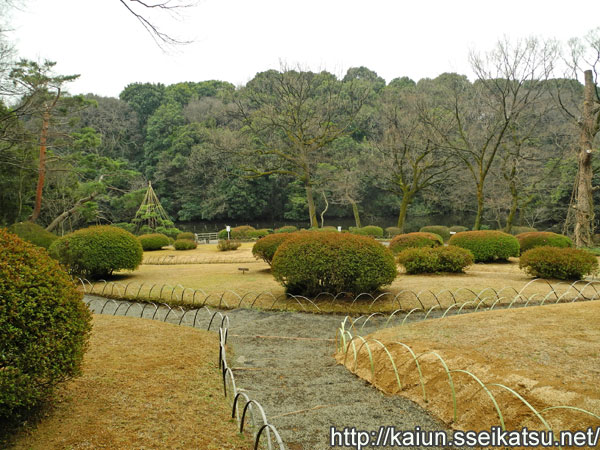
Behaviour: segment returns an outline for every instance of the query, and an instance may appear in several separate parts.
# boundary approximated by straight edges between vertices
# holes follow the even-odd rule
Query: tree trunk
[[[40,149],[39,162],[38,177],[35,200],[35,204],[33,212],[30,218],[30,222],[36,222],[39,217],[41,209],[42,197],[43,189],[45,180],[46,166],[46,159],[47,139],[50,117],[50,113],[48,109],[45,110],[42,119],[42,126],[40,136]]]
[[[580,128],[580,133],[578,159],[578,175],[575,182],[577,183],[576,189],[575,224],[574,234],[576,247],[588,247],[593,245],[592,239],[593,235],[594,211],[594,205],[592,183],[593,174],[592,163],[592,145],[595,133],[594,107],[595,87],[592,71],[588,70],[584,72],[585,78],[583,112],[583,119]]]
[[[325,207],[321,213],[321,228],[325,227],[324,226],[324,216],[327,210],[328,210],[329,204],[326,196],[324,191],[322,191],[322,195],[324,199],[325,203]]]
[[[510,184],[510,190],[512,199],[510,208],[508,216],[507,216],[505,229],[506,233],[511,233],[512,227],[518,206],[518,192],[513,179]]]
[[[351,200],[350,199],[350,204],[351,204],[354,217],[355,221],[355,225],[357,228],[361,228],[361,223],[360,219],[359,210],[356,202]]]
[[[309,210],[310,226],[312,228],[318,228],[318,222],[316,212],[315,204],[313,194],[312,187],[308,181],[305,185],[305,189],[306,193],[308,206]]]
[[[401,203],[400,210],[398,218],[397,226],[401,231],[402,234],[404,231],[404,225],[406,217],[408,207],[411,203],[413,194],[408,193],[404,193]]]
[[[483,213],[484,203],[483,184],[478,182],[477,189],[477,211],[474,225],[472,230],[480,230],[481,226],[481,222]]]

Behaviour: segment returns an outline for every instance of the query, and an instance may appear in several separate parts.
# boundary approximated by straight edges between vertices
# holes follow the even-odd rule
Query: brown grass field
[[[539,411],[552,406],[574,406],[600,415],[600,328],[597,321],[600,316],[600,301],[574,303],[482,312],[414,323],[378,331],[367,337],[378,340],[387,347],[395,360],[403,389],[399,388],[396,377],[388,356],[378,344],[370,342],[375,366],[375,378],[371,374],[371,366],[366,347],[360,351],[356,373],[386,393],[403,395],[417,402],[454,428],[468,430],[482,430],[499,425],[499,417],[485,391],[467,374],[453,372],[458,410],[458,421],[453,423],[452,397],[448,377],[439,360],[432,354],[419,358],[423,373],[428,401],[424,400],[414,359],[405,348],[394,342],[401,342],[411,347],[417,355],[435,351],[444,359],[451,370],[457,369],[468,370],[486,384],[501,383],[518,392]],[[489,387],[498,402],[508,430],[520,429],[524,426],[534,429],[545,429],[539,419],[520,401],[500,387]],[[600,427],[600,420],[574,410],[552,410],[542,414],[554,430],[584,430],[591,426]],[[345,364],[351,370],[355,370],[352,346]],[[338,362],[343,363],[346,355],[341,352],[336,355]]]
[[[68,382],[59,389],[55,401],[38,424],[27,427],[14,439],[14,449],[130,449],[134,448],[213,449],[252,449],[251,440],[239,434],[230,417],[230,410],[224,398],[217,358],[218,352],[218,339],[215,334],[185,327],[140,319],[95,315],[90,345],[84,361],[83,376]]]
[[[168,301],[174,303],[201,304],[208,296],[207,305],[228,307],[251,306],[267,309],[279,309],[317,311],[316,307],[302,299],[297,300],[285,298],[283,287],[273,279],[269,265],[253,258],[251,253],[252,243],[244,243],[239,250],[228,252],[218,252],[215,244],[199,245],[197,249],[185,252],[170,250],[163,250],[156,252],[145,252],[143,261],[165,261],[160,264],[143,264],[136,271],[117,273],[107,286],[104,282],[96,283],[92,292],[109,296]],[[537,281],[521,291],[533,278],[518,268],[518,259],[512,258],[508,263],[486,264],[474,264],[463,274],[406,275],[400,265],[398,278],[389,286],[384,286],[379,293],[388,292],[373,303],[376,293],[371,297],[366,295],[354,303],[354,296],[341,297],[333,301],[331,296],[326,295],[314,300],[321,312],[364,314],[376,311],[389,312],[399,309],[428,308],[439,304],[443,307],[474,300],[482,290],[486,290],[477,300],[485,299],[483,305],[488,305],[500,297],[500,303],[511,303],[520,292],[517,302],[523,303],[530,299],[534,303],[555,301],[564,293],[564,301],[577,297],[578,291],[569,287],[570,283],[556,281]],[[586,287],[583,292],[588,299],[600,295],[600,284]],[[586,283],[580,282],[577,289],[582,289]],[[477,304],[468,304],[467,308],[474,308]],[[419,293],[420,303],[415,297],[415,293]],[[244,274],[239,268],[247,268]],[[201,290],[194,295],[194,290]]]

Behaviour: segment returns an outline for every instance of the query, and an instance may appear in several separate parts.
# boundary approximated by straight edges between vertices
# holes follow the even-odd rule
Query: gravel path
[[[229,341],[232,351],[228,358],[235,375],[236,385],[243,388],[264,407],[270,423],[276,427],[289,450],[311,450],[330,449],[329,441],[330,427],[341,430],[345,427],[355,427],[360,430],[378,431],[380,426],[391,425],[397,430],[411,430],[418,426],[423,430],[445,430],[445,426],[412,401],[396,396],[386,396],[336,363],[332,355],[335,349],[335,332],[343,317],[336,315],[319,315],[285,312],[269,312],[246,309],[224,311],[230,318]],[[153,308],[142,309],[138,306],[132,306],[127,314],[152,318]],[[106,305],[104,313],[112,314],[120,303],[112,302]],[[168,316],[168,322],[178,323],[182,315],[175,312]],[[104,301],[92,301],[89,306],[98,313]],[[190,314],[184,317],[182,324],[191,324],[194,317]],[[125,314],[126,306],[119,306],[118,314]],[[158,316],[164,317],[167,310],[159,311]],[[207,321],[208,313],[198,318]],[[85,296],[89,301],[95,297]]]

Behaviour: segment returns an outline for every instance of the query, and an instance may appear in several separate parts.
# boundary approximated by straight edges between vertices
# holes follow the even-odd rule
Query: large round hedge
[[[395,236],[390,242],[389,247],[392,252],[396,254],[408,248],[431,247],[435,247],[443,245],[443,240],[438,234],[423,232],[412,232],[414,233],[400,234]]]
[[[195,234],[192,232],[181,232],[177,235],[176,239],[179,240],[184,239],[191,240],[195,241],[196,239]]]
[[[376,237],[377,238],[382,238],[384,234],[382,227],[372,225],[368,225],[360,228],[354,227],[350,227],[349,230],[351,233],[360,235]]]
[[[298,233],[281,243],[273,258],[272,267],[273,274],[289,293],[313,296],[321,292],[337,293],[342,292],[352,292],[356,294],[374,290],[393,281],[398,273],[393,255],[387,248],[369,237],[335,232],[323,232],[321,233]]]
[[[273,257],[280,244],[289,238],[293,234],[289,233],[276,232],[277,233],[266,236],[258,240],[254,245],[252,249],[252,254],[258,259],[262,259],[271,266]]]
[[[22,222],[11,225],[8,229],[8,231],[17,235],[22,239],[40,247],[48,249],[51,244],[59,237],[39,225],[31,222]]]
[[[449,244],[464,248],[469,250],[473,253],[475,262],[489,262],[506,260],[510,257],[514,257],[519,256],[519,242],[515,237],[504,232],[492,230],[481,230],[479,231],[467,231],[458,233],[452,236],[448,242]]]
[[[573,244],[570,238],[566,236],[551,232],[527,232],[516,235],[520,245],[520,251],[523,253],[533,248],[538,247],[546,246],[562,248],[572,247]]]
[[[73,273],[77,275],[92,278],[99,278],[109,276],[115,271],[124,269],[135,270],[142,261],[143,252],[141,244],[135,236],[125,230],[111,226],[93,226],[88,228],[78,230],[60,238],[53,243],[49,250],[50,254],[64,265]]]
[[[196,249],[197,248],[197,244],[195,241],[187,239],[179,239],[174,241],[173,245],[174,249],[179,251]]]
[[[72,280],[45,251],[0,228],[0,418],[17,417],[49,396],[57,383],[79,374],[83,355],[86,349],[91,325],[91,316]]]
[[[423,227],[418,231],[423,232],[432,233],[437,234],[442,238],[444,242],[448,241],[451,235],[450,233],[450,229],[445,226],[434,225],[430,226],[427,226]]]
[[[590,252],[580,249],[551,247],[536,247],[525,252],[521,256],[518,266],[534,277],[564,279],[562,280],[580,279],[587,275],[598,271],[598,258]]]
[[[152,251],[159,250],[163,247],[169,245],[170,243],[169,237],[163,234],[157,233],[150,234],[145,234],[137,237],[144,251]]]

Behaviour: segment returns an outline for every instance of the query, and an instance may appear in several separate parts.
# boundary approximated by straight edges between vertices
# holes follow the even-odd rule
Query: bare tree
[[[485,183],[495,160],[501,150],[511,126],[527,108],[541,97],[545,86],[544,81],[548,79],[557,50],[557,45],[553,41],[541,42],[536,39],[530,38],[513,44],[506,40],[498,42],[494,50],[482,55],[472,52],[470,56],[471,65],[478,78],[472,85],[460,77],[453,77],[448,80],[448,101],[440,101],[446,115],[453,117],[455,124],[454,133],[446,134],[438,130],[438,134],[445,140],[446,147],[454,151],[457,157],[461,159],[471,176],[476,188],[477,210],[474,229],[480,229],[484,209]]]
[[[577,81],[583,74],[583,98],[573,94],[572,88],[579,90],[579,86],[568,83],[556,83],[555,97],[564,114],[577,128],[579,132],[577,151],[578,169],[573,188],[573,196],[564,229],[568,229],[574,215],[574,234],[576,246],[593,246],[594,217],[595,218],[592,180],[594,172],[592,165],[595,142],[600,131],[600,96],[598,86],[598,70],[600,66],[600,28],[596,28],[587,34],[584,39],[571,39],[568,43],[569,54],[565,59],[569,75]]]
[[[162,49],[168,46],[178,45],[190,43],[190,41],[182,40],[166,32],[156,24],[155,18],[148,17],[148,13],[158,12],[165,13],[174,18],[178,18],[182,10],[194,6],[198,2],[192,1],[190,2],[179,0],[144,1],[140,0],[119,0],[121,3],[137,20],[150,35],[157,45]]]
[[[350,126],[358,113],[366,97],[366,92],[351,81],[343,83],[333,75],[326,72],[316,73],[299,70],[290,70],[284,67],[281,72],[271,71],[260,74],[248,84],[236,101],[245,132],[254,143],[251,153],[261,159],[262,167],[258,168],[248,165],[247,169],[252,176],[261,176],[276,173],[290,175],[300,181],[305,189],[311,227],[318,227],[314,195],[315,174],[319,163],[327,161],[326,149],[335,139],[350,133]]]

